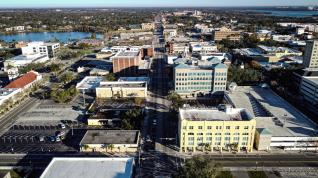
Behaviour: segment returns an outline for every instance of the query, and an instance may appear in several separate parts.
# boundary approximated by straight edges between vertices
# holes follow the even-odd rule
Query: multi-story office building
[[[113,72],[120,76],[137,76],[138,74],[138,68],[141,56],[141,53],[138,51],[123,51],[119,52],[114,56],[110,58],[112,60],[113,64]]]
[[[304,57],[303,65],[307,68],[318,68],[318,40],[315,40],[311,41],[307,41],[306,46]]]
[[[193,151],[220,151],[224,150],[231,151],[238,151],[242,150],[250,152],[253,150],[254,137],[256,125],[256,121],[246,109],[237,108],[233,108],[229,106],[219,106],[219,108],[185,108],[179,109],[179,120],[178,131],[180,151],[182,152]]]
[[[184,62],[181,60],[176,60],[181,62],[174,67],[174,88],[177,93],[183,96],[189,96],[194,97],[207,95],[212,94],[216,92],[222,92],[226,90],[227,80],[227,73],[228,69],[226,65],[221,63],[215,63],[212,61],[188,61]]]
[[[318,76],[309,77],[303,76],[301,82],[300,89],[300,93],[303,95],[304,99],[314,106],[318,107]]]
[[[32,43],[27,43],[29,44],[25,47],[22,47],[22,55],[32,55],[36,54],[45,55],[49,57],[50,58],[54,58],[57,52],[60,48],[60,44],[58,43],[53,43],[35,42],[30,42]]]
[[[239,31],[233,31],[230,29],[223,27],[218,31],[216,31],[216,30],[212,32],[212,34],[214,41],[220,41],[224,39],[228,39],[232,41],[236,41],[240,40],[241,36],[241,32]]]

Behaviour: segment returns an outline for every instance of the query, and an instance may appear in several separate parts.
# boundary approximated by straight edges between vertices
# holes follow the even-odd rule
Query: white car
[[[63,123],[59,124],[59,126],[61,129],[65,129],[66,128],[65,124],[61,124]]]

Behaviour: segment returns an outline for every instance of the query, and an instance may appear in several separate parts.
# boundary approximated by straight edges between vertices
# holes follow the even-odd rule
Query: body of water
[[[318,11],[288,11],[272,10],[248,10],[250,11],[264,13],[274,16],[287,17],[310,17],[316,15],[318,16]]]
[[[37,32],[35,33],[21,33],[6,35],[0,35],[0,40],[7,41],[5,42],[20,41],[53,41],[56,39],[60,41],[61,42],[66,43],[73,40],[78,40],[87,38],[91,37],[92,33],[86,32]],[[98,39],[102,39],[103,37],[103,35],[101,34],[97,34],[96,37]]]

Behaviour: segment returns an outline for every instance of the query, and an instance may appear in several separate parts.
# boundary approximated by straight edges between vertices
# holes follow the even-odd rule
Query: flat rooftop
[[[267,88],[263,88],[258,86],[238,86],[235,90],[230,92],[225,95],[226,99],[237,108],[245,108],[251,112],[256,117],[257,128],[266,128],[271,132],[273,137],[300,137],[317,136],[317,132],[318,128],[316,124],[290,104],[286,101],[274,93],[271,89]]]
[[[131,178],[133,170],[134,162],[134,158],[53,158],[53,159],[42,174],[40,178],[88,178],[90,177],[95,178]]]
[[[312,82],[316,85],[318,86],[318,76],[314,77],[303,77],[306,79]]]
[[[88,76],[86,77],[80,82],[76,85],[76,88],[79,89],[93,89],[99,86],[100,83],[103,79],[103,77],[95,76]]]
[[[101,82],[99,87],[97,88],[106,88],[115,87],[132,88],[145,88],[146,86],[146,81],[139,81],[141,82],[137,81],[114,81],[112,82]]]
[[[193,121],[248,121],[252,119],[253,119],[252,115],[248,113],[248,111],[244,109],[232,108],[226,111],[221,111],[216,108],[184,108],[179,110],[179,113],[182,119]]]
[[[87,131],[82,140],[80,144],[138,144],[139,131],[137,130],[87,130]]]
[[[149,82],[150,78],[149,80],[149,77],[121,77],[117,80],[120,81],[138,81]]]
[[[139,51],[122,51],[118,53],[114,56],[117,57],[134,57],[139,55]]]

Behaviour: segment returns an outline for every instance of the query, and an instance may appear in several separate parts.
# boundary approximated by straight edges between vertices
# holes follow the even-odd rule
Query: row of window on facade
[[[222,126],[215,126],[216,131],[217,130],[221,130],[222,128]],[[206,129],[210,130],[214,127],[211,126],[207,126]],[[225,129],[230,130],[231,128],[231,126],[225,126]],[[204,129],[203,128],[203,126],[198,126],[197,128],[200,130]],[[246,130],[250,129],[249,128],[249,126],[244,126],[243,128]],[[238,130],[240,129],[240,126],[234,126],[235,129]],[[189,126],[188,129],[192,130],[193,128],[194,130],[194,126]],[[187,127],[188,126],[183,126],[183,129],[187,129]],[[253,125],[252,128],[253,130]]]
[[[205,134],[207,135],[207,136],[211,136],[214,134],[210,132]],[[191,136],[196,135],[194,133],[190,132],[186,135],[191,135],[189,136],[193,135]],[[249,135],[249,133],[248,132],[244,132],[244,133],[241,134],[243,135]],[[198,136],[203,136],[204,134],[202,133],[197,133]],[[229,132],[225,133],[223,134],[225,135],[231,135],[231,133],[227,133]],[[222,135],[222,133],[215,133],[214,135]],[[233,133],[233,135],[238,135],[239,137],[240,133]]]
[[[198,137],[196,141],[197,141],[196,143],[198,146],[202,144],[202,143],[205,143],[213,145],[221,145],[222,141],[222,137],[216,137],[215,140],[214,144],[213,141],[212,137],[206,137],[206,141],[204,142],[204,138],[202,137]],[[238,137],[233,137],[233,141],[231,143],[231,138],[229,137],[224,137],[223,144],[225,146],[229,145],[230,143],[234,144],[238,144],[240,140],[240,138]],[[188,140],[187,145],[194,145],[195,143],[195,138],[193,137],[188,137]],[[248,137],[243,137],[241,143],[242,146],[248,145]],[[185,145],[184,141],[182,145]]]
[[[206,73],[200,72],[202,73],[176,73],[176,76],[210,76],[214,73],[209,72],[211,73]],[[227,76],[227,72],[217,72],[216,71],[215,76]]]

